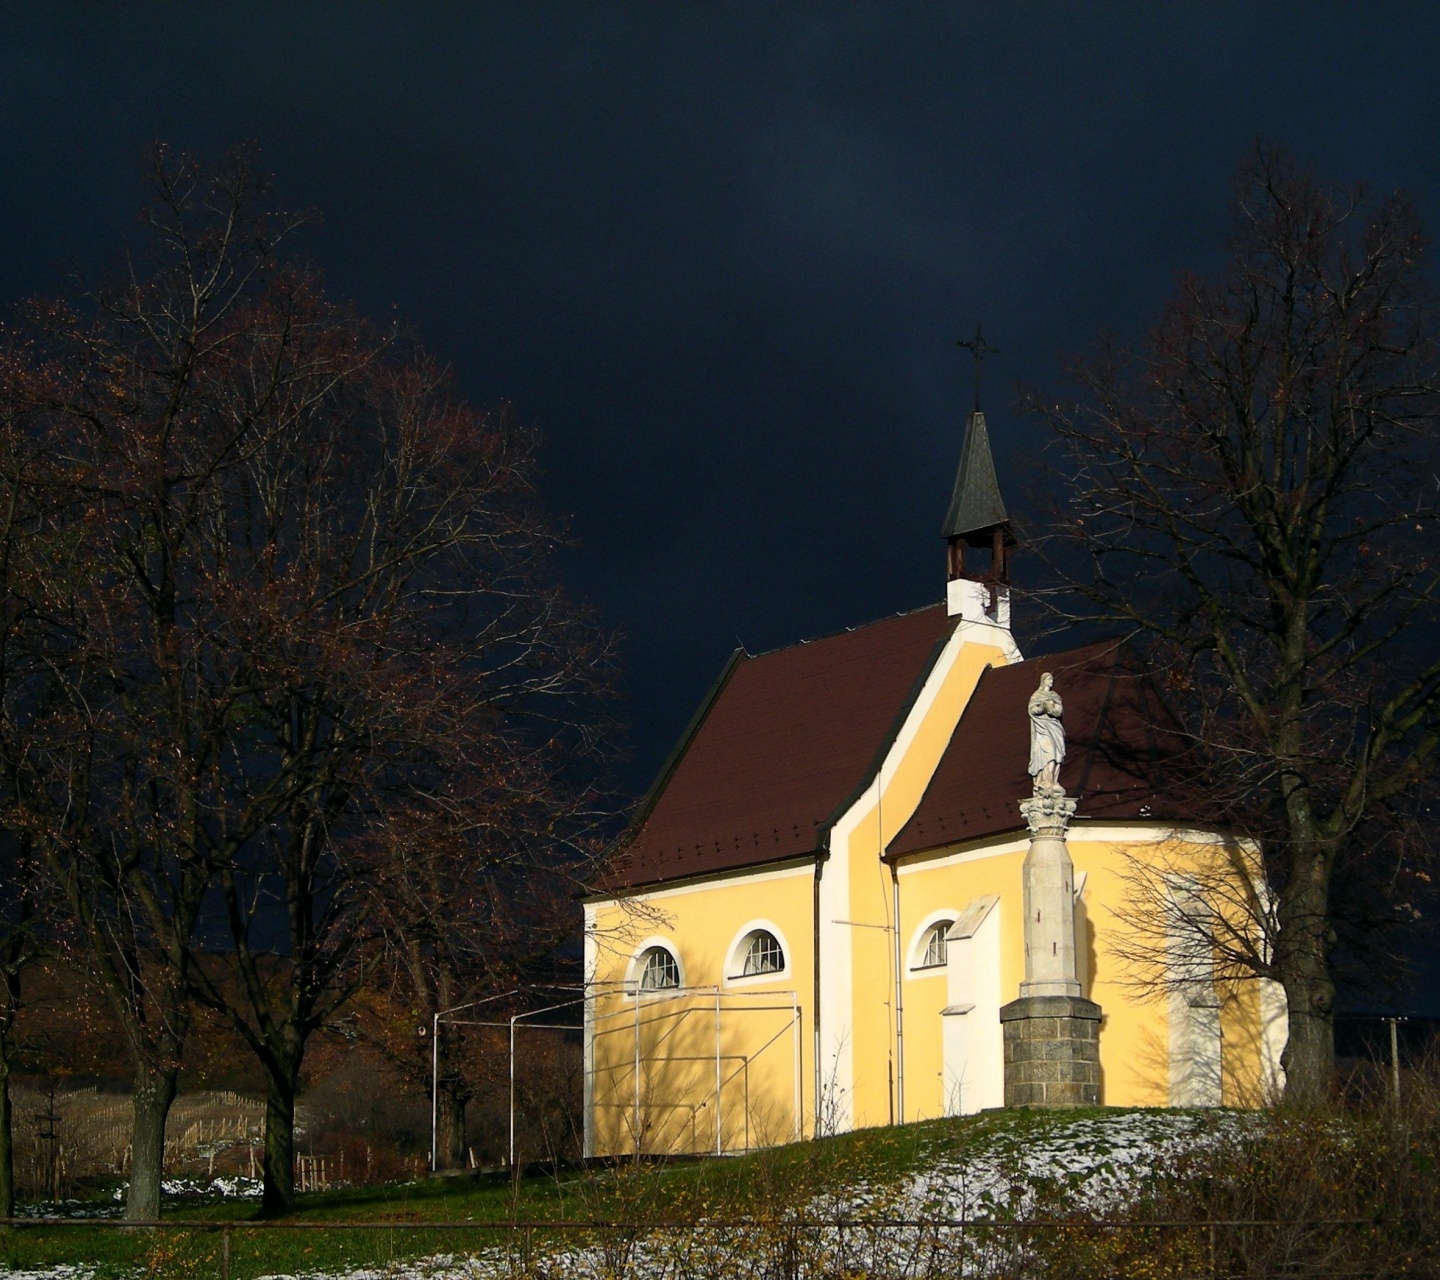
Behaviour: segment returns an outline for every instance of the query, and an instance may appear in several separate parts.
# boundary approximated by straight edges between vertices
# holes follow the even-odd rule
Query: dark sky
[[[326,214],[306,245],[338,293],[377,317],[397,314],[450,363],[477,402],[511,399],[546,434],[547,500],[572,518],[581,547],[563,566],[569,584],[625,633],[625,709],[633,727],[629,787],[643,789],[736,641],[758,651],[939,599],[944,587],[939,531],[970,393],[970,371],[953,344],[981,319],[1003,354],[992,359],[987,402],[1006,496],[1023,511],[1039,434],[1011,409],[1016,383],[1055,387],[1063,361],[1106,331],[1131,338],[1143,330],[1179,269],[1216,261],[1230,175],[1255,134],[1284,143],[1331,176],[1412,189],[1432,226],[1440,222],[1440,6],[1302,3],[741,5],[349,4],[70,6],[53,2],[0,8],[0,306],[59,285],[64,269],[104,263],[133,225],[138,153],[155,137],[214,153],[242,139],[258,141],[285,200]]]

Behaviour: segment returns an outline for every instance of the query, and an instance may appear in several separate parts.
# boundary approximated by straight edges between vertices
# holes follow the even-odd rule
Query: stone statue
[[[1030,720],[1031,744],[1028,771],[1034,780],[1035,795],[1063,794],[1059,781],[1059,771],[1066,755],[1065,736],[1062,722],[1063,706],[1060,696],[1054,690],[1052,673],[1042,673],[1039,687],[1031,697],[1027,709]]]

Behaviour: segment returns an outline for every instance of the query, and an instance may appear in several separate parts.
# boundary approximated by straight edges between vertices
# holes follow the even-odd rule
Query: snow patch
[[[163,1179],[161,1184],[162,1196],[174,1199],[260,1199],[264,1187],[261,1179],[236,1175],[232,1176],[218,1176],[207,1181],[196,1178],[177,1178]],[[113,1202],[124,1203],[129,1185],[122,1182],[112,1193]],[[63,1212],[55,1216],[83,1217],[88,1216],[113,1216],[113,1211],[103,1213]],[[93,1204],[95,1202],[67,1201],[64,1206]]]
[[[902,1194],[911,1215],[938,1218],[1028,1217],[1041,1207],[1063,1204],[1066,1210],[1100,1216],[1122,1209],[1139,1195],[1146,1184],[1185,1155],[1233,1140],[1253,1121],[1252,1117],[1229,1112],[1132,1112],[1049,1124],[1001,1129],[985,1137],[982,1149],[953,1153],[937,1152],[932,1169],[911,1177]]]
[[[6,1280],[93,1280],[94,1270],[88,1267],[65,1264],[57,1264],[40,1271],[30,1270],[8,1270],[4,1272]]]

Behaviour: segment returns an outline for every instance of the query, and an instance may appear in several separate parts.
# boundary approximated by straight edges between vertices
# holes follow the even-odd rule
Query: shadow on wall
[[[596,1154],[636,1153],[655,1156],[694,1152],[737,1152],[794,1140],[798,1132],[797,1097],[802,1086],[803,1029],[788,992],[721,992],[718,1013],[716,993],[680,991],[639,996],[611,995],[597,1002],[594,1039],[595,1069],[592,1090]]]

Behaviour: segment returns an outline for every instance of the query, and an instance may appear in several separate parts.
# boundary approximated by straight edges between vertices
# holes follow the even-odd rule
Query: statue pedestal
[[[1001,1008],[1004,1060],[1004,1105],[1040,1107],[1099,1106],[1101,1099],[1099,1049],[1100,1005],[1081,997],[1069,995],[1022,996]]]

